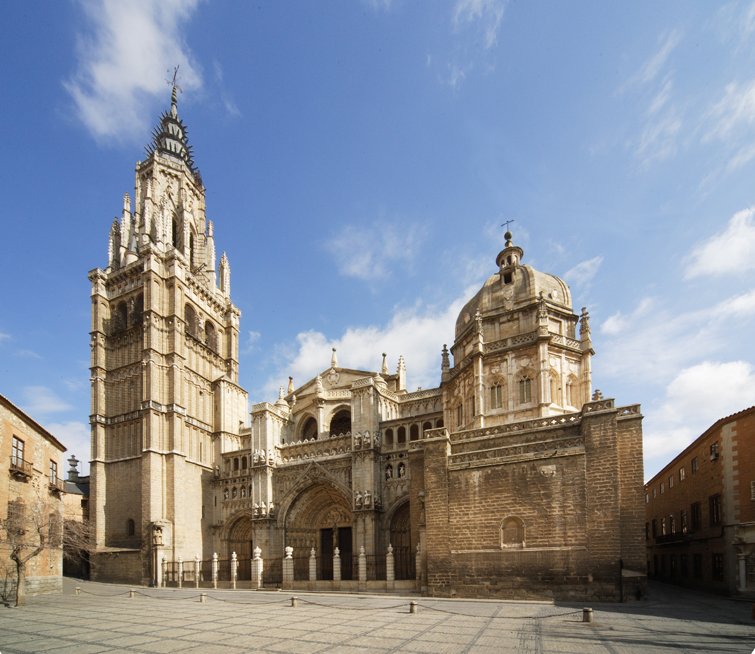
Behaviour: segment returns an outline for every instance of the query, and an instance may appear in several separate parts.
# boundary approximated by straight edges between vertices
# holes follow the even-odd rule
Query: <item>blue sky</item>
[[[589,307],[595,348],[593,385],[621,404],[642,403],[647,477],[719,417],[755,404],[755,284],[755,2],[505,2],[501,0],[254,2],[167,0],[152,2],[5,2],[1,27],[0,176],[3,212],[0,246],[0,391],[50,428],[80,459],[88,459],[89,269],[106,265],[108,228],[134,184],[133,171],[160,113],[169,104],[168,70],[180,63],[180,108],[207,190],[208,215],[215,223],[216,244],[231,258],[233,299],[242,311],[241,380],[254,402],[273,398],[290,373],[299,384],[328,366],[333,345],[343,366],[376,369],[385,350],[392,368],[404,354],[410,388],[438,385],[441,345],[452,342],[456,312],[491,273],[502,242],[501,222],[508,219],[528,264],[568,279],[576,308]]]

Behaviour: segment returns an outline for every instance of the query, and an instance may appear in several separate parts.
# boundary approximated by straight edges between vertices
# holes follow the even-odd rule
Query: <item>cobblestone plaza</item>
[[[751,652],[755,644],[755,624],[750,603],[651,583],[648,601],[625,604],[593,604],[594,622],[582,623],[582,605],[560,603],[430,599],[421,597],[320,594],[297,593],[297,606],[292,608],[291,593],[268,591],[205,591],[206,602],[200,602],[200,591],[140,588],[101,584],[65,579],[63,596],[35,597],[26,608],[0,611],[0,651],[4,654],[48,652],[85,654],[100,652],[160,653],[165,652],[225,652],[314,653],[462,652],[637,653],[681,651],[720,652]],[[417,602],[417,613],[410,613],[410,601]]]

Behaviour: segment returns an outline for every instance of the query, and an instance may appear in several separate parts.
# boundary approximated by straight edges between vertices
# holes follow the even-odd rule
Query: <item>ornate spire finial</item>
[[[508,226],[516,220],[510,219],[501,224],[501,227],[505,227],[506,231],[504,235],[505,243],[506,248],[512,246],[512,235]]]
[[[387,355],[386,353],[382,353],[382,360],[381,373],[382,375],[389,374],[389,372],[387,364]]]
[[[177,78],[179,67],[179,65],[175,65],[173,72],[172,79],[169,83],[170,83],[172,88],[171,97],[171,112],[175,118],[177,114],[177,96],[178,92],[182,92],[181,88],[177,82]]]
[[[331,368],[337,368],[338,366],[338,362],[336,352],[336,348],[332,348],[331,364]]]
[[[293,377],[289,375],[288,382],[288,391],[287,391],[289,395],[293,393],[294,392],[294,388]]]

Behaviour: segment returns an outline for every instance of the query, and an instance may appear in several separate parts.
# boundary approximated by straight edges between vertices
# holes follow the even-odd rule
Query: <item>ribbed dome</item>
[[[538,271],[528,265],[521,265],[519,261],[523,255],[523,250],[511,243],[511,234],[507,233],[506,245],[503,251],[498,254],[496,261],[501,271],[490,276],[475,296],[463,307],[456,321],[455,338],[458,339],[475,317],[477,310],[484,317],[488,313],[504,310],[515,310],[532,304],[540,299],[541,295],[548,303],[559,306],[571,312],[572,302],[569,288],[563,280],[554,275]]]

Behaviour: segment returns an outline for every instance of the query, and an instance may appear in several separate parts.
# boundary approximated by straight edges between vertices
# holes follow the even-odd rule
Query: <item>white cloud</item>
[[[659,76],[671,54],[681,42],[682,38],[681,31],[674,29],[662,35],[659,39],[660,45],[653,55],[649,58],[631,79],[629,84],[648,84],[653,81]]]
[[[715,305],[687,311],[678,311],[667,302],[660,302],[651,298],[644,298],[628,316],[616,312],[605,321],[600,330],[607,338],[602,342],[600,357],[593,362],[598,378],[631,379],[647,379],[656,384],[666,384],[681,369],[724,349],[729,343],[727,335],[736,325],[755,316],[755,291],[729,297]]]
[[[35,351],[28,349],[20,349],[15,352],[15,356],[20,358],[40,360],[43,359],[41,355]]]
[[[420,244],[424,237],[423,229],[417,225],[396,225],[382,221],[372,226],[361,226],[347,225],[323,245],[333,255],[339,270],[343,275],[367,281],[389,277],[395,265],[401,265],[405,268],[410,265]]]
[[[67,448],[66,457],[67,458],[74,454],[81,462],[78,467],[79,474],[84,475],[88,474],[89,463],[91,447],[90,432],[90,426],[84,422],[76,421],[67,421],[65,422],[50,423],[45,427]],[[62,471],[59,471],[59,475],[62,475]]]
[[[11,339],[11,335],[9,333],[1,332],[0,333],[0,343],[7,341]]]
[[[367,6],[376,11],[390,11],[392,4],[392,0],[363,0]]]
[[[161,97],[165,103],[169,97],[166,82],[167,71],[180,66],[180,85],[185,91],[201,87],[200,73],[191,60],[191,55],[181,36],[181,29],[197,7],[199,0],[163,0],[156,2],[145,0],[101,0],[97,2],[79,2],[90,25],[87,33],[78,35],[77,48],[78,67],[73,77],[64,83],[74,102],[78,117],[97,139],[125,139],[142,135],[147,127],[150,109],[144,101],[145,97]]]
[[[644,447],[646,459],[649,463],[646,473],[646,478],[653,476],[672,456],[678,453],[717,420],[755,404],[755,373],[751,364],[744,361],[719,362],[715,361],[704,361],[695,365],[682,369],[666,387],[665,396],[661,404],[646,413]]]
[[[259,331],[249,330],[247,333],[247,338],[246,343],[242,351],[242,354],[248,354],[252,352],[256,347],[258,342],[261,337],[261,333]]]
[[[600,329],[601,333],[611,336],[619,335],[626,330],[633,324],[634,324],[649,312],[655,304],[654,299],[649,297],[641,300],[635,310],[628,316],[626,316],[620,312],[616,312],[610,316],[601,324]]]
[[[735,213],[729,221],[725,230],[715,235],[693,250],[687,258],[684,275],[686,279],[692,279],[703,276],[740,275],[755,269],[755,222],[752,218],[755,214],[755,208],[748,208]]]
[[[489,49],[496,44],[498,33],[504,12],[504,3],[500,0],[457,0],[453,10],[452,20],[455,32],[466,26],[473,26],[479,29],[483,36],[484,48]]]
[[[603,256],[599,255],[590,259],[580,262],[570,269],[564,274],[564,278],[572,284],[579,287],[583,287],[593,280],[597,273],[603,260]]]
[[[751,80],[748,84],[741,85],[734,83],[727,84],[724,90],[724,96],[713,106],[708,115],[711,127],[703,140],[717,139],[728,140],[738,128],[749,128],[755,121],[755,80]]]
[[[28,386],[23,389],[24,402],[23,408],[30,416],[36,420],[45,415],[70,411],[73,407],[64,400],[58,396],[50,389],[44,386]]]
[[[240,110],[235,102],[229,94],[223,82],[224,75],[222,67],[218,61],[213,61],[213,67],[215,82],[219,90],[219,95],[224,107],[229,115],[233,117],[239,117],[242,115]]]
[[[438,386],[440,379],[440,357],[443,344],[453,342],[456,317],[465,303],[478,288],[466,290],[461,296],[447,307],[440,309],[419,304],[409,309],[396,309],[388,324],[351,327],[338,337],[330,338],[321,332],[309,331],[298,334],[295,345],[283,353],[284,362],[276,373],[267,380],[264,389],[265,398],[269,400],[276,398],[278,388],[289,376],[293,374],[297,387],[330,366],[331,347],[337,348],[338,362],[341,367],[376,371],[380,369],[382,351],[388,353],[391,372],[395,372],[398,356],[403,353],[407,367],[407,389],[412,390],[419,386],[426,388]]]

